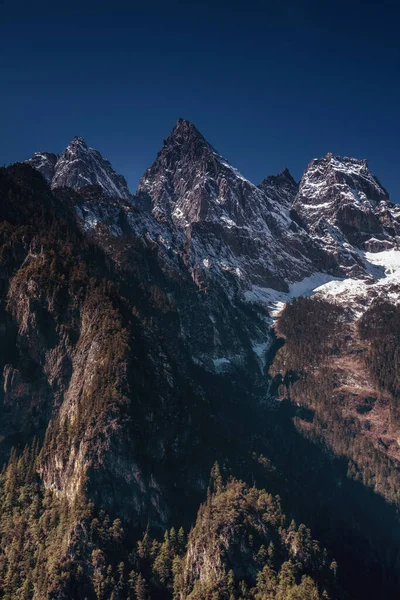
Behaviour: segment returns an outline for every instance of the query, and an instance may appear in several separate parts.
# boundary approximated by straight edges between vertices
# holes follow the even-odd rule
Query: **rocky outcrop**
[[[296,586],[295,577],[285,581],[285,572],[295,561],[299,583],[304,572],[314,576],[318,573],[318,588],[332,589],[333,597],[338,597],[334,591],[334,576],[328,569],[320,569],[327,560],[326,550],[322,552],[317,543],[312,550],[310,530],[301,525],[298,529],[293,521],[290,525],[280,507],[280,499],[254,487],[250,489],[240,481],[232,480],[225,486],[220,482],[214,493],[209,492],[207,503],[200,508],[195,526],[189,536],[187,551],[182,561],[182,575],[177,587],[180,599],[209,597],[219,592],[232,594],[236,584],[243,591],[246,585],[258,587],[256,596],[289,597],[289,587],[296,588],[293,595],[301,598],[304,584]],[[310,578],[304,598],[320,598],[313,580]],[[312,563],[312,569],[306,569]]]
[[[288,281],[298,279],[310,274],[314,267],[309,250],[313,243],[290,217],[287,210],[282,209],[282,203],[287,205],[295,184],[287,173],[257,187],[244,177],[208,143],[193,125],[187,121],[180,119],[171,134],[166,140],[154,163],[142,177],[139,187],[139,193],[150,197],[155,219],[185,234],[186,251],[190,267],[194,270],[200,270],[207,280],[224,279],[228,288],[234,283],[238,289],[248,289],[255,285],[285,290]]]
[[[46,181],[47,183],[51,185],[55,172],[56,165],[59,158],[57,154],[46,152],[37,152],[26,162],[34,168],[39,171]]]
[[[277,175],[272,175],[267,177],[260,183],[258,187],[263,190],[268,197],[273,200],[276,204],[281,206],[281,212],[290,211],[296,195],[298,191],[298,184],[294,179],[288,169],[286,168],[283,172]]]
[[[368,167],[367,161],[334,156],[329,153],[326,157],[312,161],[307,168],[301,180],[298,193],[293,203],[293,217],[303,225],[311,236],[318,239],[320,244],[333,256],[343,274],[349,276],[365,273],[358,250],[369,249],[375,246],[369,240],[378,239],[385,247],[398,245],[399,226],[392,212],[388,194]]]
[[[115,172],[108,160],[104,159],[99,151],[88,147],[84,139],[80,137],[75,137],[60,156],[45,152],[35,153],[33,157],[25,161],[40,172],[52,188],[67,187],[77,190],[88,185],[99,185],[109,197],[128,199],[130,194],[125,178]]]

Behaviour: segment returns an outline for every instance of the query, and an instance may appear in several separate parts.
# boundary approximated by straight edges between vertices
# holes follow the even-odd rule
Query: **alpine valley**
[[[150,167],[145,171],[135,195],[103,156],[76,136],[61,155],[40,151],[27,161],[0,169],[0,461],[0,596],[7,600],[129,600],[337,600],[398,599],[400,590],[400,211],[364,160],[328,155],[310,162],[298,184],[287,170],[254,185],[214,149],[191,123],[180,118]]]

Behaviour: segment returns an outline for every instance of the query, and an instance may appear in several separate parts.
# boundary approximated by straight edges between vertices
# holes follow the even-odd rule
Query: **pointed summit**
[[[290,229],[289,207],[297,191],[296,183],[287,171],[276,177],[278,181],[270,183],[271,193],[267,194],[248,180],[211,146],[192,123],[183,119],[179,119],[150,168],[146,171],[139,184],[139,192],[151,201],[153,217],[171,233],[169,237],[178,236],[187,254],[185,259],[195,272],[218,272],[220,281],[224,281],[227,287],[239,285],[278,286],[277,289],[287,290],[285,281],[295,262],[296,277],[300,279],[310,274],[311,265],[309,259],[297,260],[306,252],[302,232],[296,232],[295,237]],[[291,260],[292,255],[296,257],[296,261]]]
[[[176,124],[174,128],[174,130],[178,129],[191,130],[198,132],[198,131],[194,124],[190,121],[183,118],[178,118]]]
[[[200,138],[205,141],[202,135],[193,123],[183,118],[179,118],[171,133],[171,136],[182,135],[192,136]]]
[[[157,156],[152,166],[148,168],[140,181],[138,191],[151,197],[153,204],[153,215],[162,220],[172,219],[186,224],[205,219],[211,219],[213,214],[221,212],[220,205],[234,202],[235,211],[240,210],[240,203],[236,199],[243,197],[242,190],[235,194],[233,202],[232,187],[244,186],[255,187],[247,180],[209,144],[193,123],[181,118],[177,122]]]
[[[180,146],[183,152],[196,152],[196,154],[201,151],[205,151],[216,152],[207,141],[194,124],[189,121],[182,118],[179,118],[176,124],[168,137],[164,142],[163,147],[168,149],[173,148],[176,146]]]
[[[287,167],[285,167],[284,171],[279,175],[277,176],[281,176],[287,180],[287,181],[296,186],[298,186],[298,184],[292,175]]]
[[[286,185],[291,186],[297,188],[298,184],[293,177],[290,172],[288,168],[286,167],[283,172],[276,175],[271,175],[264,179],[259,185],[259,187],[263,187],[265,185],[275,184],[276,185]]]
[[[386,230],[397,231],[399,226],[393,219],[388,208],[388,194],[370,170],[366,160],[338,156],[328,153],[324,158],[312,160],[305,171],[299,186],[299,191],[292,207],[303,226],[314,236],[322,238],[332,254],[337,255],[346,267],[350,264],[343,251],[344,242],[363,249],[363,244],[372,238],[380,240],[385,238]]]
[[[48,184],[52,185],[51,184],[53,177],[54,177],[55,167],[59,157],[55,154],[47,152],[35,152],[33,156],[28,160],[26,161],[30,166],[39,171]]]
[[[84,138],[83,138],[79,136],[74,136],[74,138],[73,138],[68,146],[69,147],[75,147],[79,146],[83,148],[88,149],[88,146]]]
[[[267,176],[258,186],[272,201],[276,202],[284,208],[290,210],[292,204],[298,191],[298,184],[293,177],[287,167],[284,171],[276,175]]]
[[[98,151],[89,147],[83,137],[75,136],[60,156],[47,153],[37,153],[26,162],[41,172],[52,188],[67,187],[77,190],[89,185],[99,185],[107,196],[126,199],[130,198],[130,193],[125,178],[115,172],[108,160],[104,159]]]
[[[75,160],[80,158],[85,159],[89,151],[89,147],[83,137],[75,136],[68,145],[62,154],[61,153],[60,159]]]

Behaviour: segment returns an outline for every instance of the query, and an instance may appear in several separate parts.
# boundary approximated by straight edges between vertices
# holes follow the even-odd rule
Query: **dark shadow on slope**
[[[269,458],[277,471],[264,475],[257,469],[257,486],[265,486],[269,491],[280,495],[284,509],[293,516],[297,522],[302,521],[311,527],[313,535],[325,544],[339,563],[341,584],[356,598],[397,598],[400,587],[400,527],[398,509],[361,483],[347,477],[348,462],[344,459],[334,457],[333,453],[320,444],[308,441],[296,429],[292,420],[293,411],[298,407],[283,402],[274,413],[266,411],[262,420],[259,415],[257,431],[254,436],[254,451]],[[261,421],[265,428],[259,427]]]

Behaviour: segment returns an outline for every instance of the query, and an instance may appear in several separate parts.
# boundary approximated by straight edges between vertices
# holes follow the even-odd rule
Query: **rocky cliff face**
[[[79,137],[75,137],[60,156],[45,152],[37,152],[26,162],[40,172],[52,188],[67,187],[77,190],[88,185],[99,185],[109,197],[128,199],[130,195],[125,178],[114,171],[111,165],[97,150],[88,147],[84,139]]]
[[[39,171],[48,184],[51,185],[55,172],[56,165],[59,158],[57,154],[45,152],[37,152],[26,162],[29,164],[35,169]]]
[[[168,257],[152,240],[137,237],[131,229],[128,237],[115,237],[105,221],[94,239],[80,229],[83,207],[94,203],[98,211],[106,200],[99,189],[83,190],[82,195],[63,189],[57,197],[28,166],[20,165],[2,173],[2,185],[8,198],[2,203],[1,216],[8,224],[3,236],[2,293],[4,337],[12,341],[10,351],[3,356],[2,445],[5,455],[16,438],[28,443],[34,435],[45,436],[40,472],[46,487],[74,502],[90,473],[90,495],[105,507],[138,525],[148,519],[158,526],[170,519],[172,507],[168,482],[171,473],[187,465],[174,485],[200,495],[205,489],[211,452],[221,453],[228,435],[243,424],[243,408],[234,399],[234,390],[242,390],[249,398],[260,394],[265,355],[273,337],[264,311],[244,307],[238,302],[232,302],[222,293],[206,294],[200,290],[179,256]],[[114,211],[129,211],[125,202],[109,203]],[[116,259],[111,262],[98,242]],[[213,451],[204,452],[205,445],[212,444]],[[222,431],[223,413],[228,415]]]
[[[369,169],[366,161],[352,158],[342,158],[329,154],[324,158],[312,161],[307,168],[301,180],[298,193],[293,204],[293,212],[300,220],[311,236],[318,238],[320,244],[324,244],[326,249],[335,259],[344,275],[358,274],[363,270],[358,250],[378,250],[397,246],[400,229],[387,193]]]
[[[314,267],[311,249],[314,243],[288,215],[288,202],[296,186],[288,173],[258,187],[245,178],[209,145],[193,125],[180,119],[150,169],[146,171],[139,185],[139,193],[151,199],[155,219],[166,224],[184,234],[186,254],[191,268],[201,273],[206,280],[216,278],[226,280],[228,286],[234,282],[239,289],[244,290],[256,285],[285,290],[289,280],[299,279],[311,273]],[[314,247],[314,263],[321,261],[321,253]]]
[[[258,187],[263,190],[268,197],[274,201],[277,205],[281,207],[281,212],[290,211],[296,195],[298,191],[298,184],[294,179],[287,168],[283,172],[277,175],[272,175],[267,177],[260,183]]]

